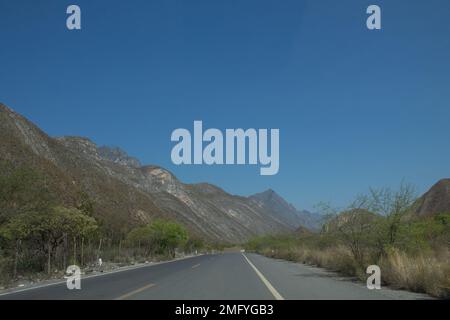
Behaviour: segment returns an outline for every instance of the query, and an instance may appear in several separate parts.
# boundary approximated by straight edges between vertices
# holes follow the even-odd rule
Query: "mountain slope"
[[[269,189],[269,190],[248,197],[262,208],[271,213],[274,218],[286,222],[294,228],[296,229],[301,226],[312,230],[316,230],[320,227],[321,219],[320,215],[312,213],[306,210],[300,211],[296,209],[293,205],[287,202],[273,190]]]
[[[171,172],[156,166],[141,166],[138,160],[129,156],[123,151],[117,148],[99,147],[87,138],[75,137],[65,137],[51,138],[32,123],[4,105],[0,104],[0,160],[6,160],[14,166],[23,165],[32,167],[46,175],[51,182],[53,192],[65,203],[72,205],[76,200],[76,195],[81,191],[85,192],[95,201],[98,218],[115,233],[123,234],[136,225],[148,222],[156,217],[167,217],[175,219],[184,224],[193,232],[212,240],[232,242],[243,241],[257,234],[284,232],[295,229],[298,225],[294,217],[268,206],[262,205],[253,199],[231,195],[219,188],[208,184],[183,184]]]
[[[432,216],[436,214],[445,213],[450,213],[450,179],[442,179],[430,188],[430,190],[428,191],[417,200],[414,206],[415,208],[415,213],[419,216],[423,217],[428,216]]]

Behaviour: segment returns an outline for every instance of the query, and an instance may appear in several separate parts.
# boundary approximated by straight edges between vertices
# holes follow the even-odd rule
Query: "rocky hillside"
[[[422,217],[431,216],[442,213],[450,213],[450,179],[442,179],[434,185],[422,196],[417,200],[414,206],[416,214]]]
[[[64,202],[70,204],[75,201],[77,192],[85,192],[95,201],[97,216],[115,233],[122,233],[139,224],[150,221],[156,217],[169,217],[183,223],[193,232],[212,240],[239,242],[258,234],[283,232],[295,229],[306,220],[290,212],[284,212],[285,206],[282,199],[274,194],[272,199],[276,199],[273,206],[257,195],[249,198],[230,195],[218,187],[208,184],[184,184],[171,173],[163,168],[155,166],[141,166],[138,160],[129,156],[123,151],[117,148],[99,147],[87,138],[75,137],[50,137],[32,123],[4,105],[0,104],[0,160],[6,161],[14,166],[21,165],[33,167],[47,176],[54,192]],[[288,208],[292,212],[296,209]]]
[[[141,166],[141,164],[138,159],[128,156],[128,154],[124,151],[117,147],[111,147],[104,146],[97,148],[97,150],[101,158],[112,161],[112,162],[128,166],[135,167],[137,167],[136,168]]]
[[[315,230],[319,229],[321,222],[321,216],[305,210],[301,211],[297,210],[294,206],[285,200],[273,190],[269,189],[270,190],[250,196],[250,199],[256,202],[259,206],[272,214],[274,219],[279,219],[288,223],[296,228],[301,227],[305,227],[311,230]]]

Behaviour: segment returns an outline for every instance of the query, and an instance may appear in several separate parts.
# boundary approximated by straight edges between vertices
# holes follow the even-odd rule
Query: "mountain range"
[[[270,234],[293,231],[300,227],[318,229],[320,222],[320,215],[297,209],[272,190],[270,190],[247,197],[232,195],[218,187],[208,183],[188,184],[182,182],[173,174],[164,168],[153,165],[142,165],[139,160],[130,156],[120,148],[100,147],[87,138],[70,136],[58,137],[50,137],[34,124],[5,105],[0,103],[0,159],[16,165],[31,167],[46,175],[53,191],[66,205],[73,205],[77,200],[77,194],[84,192],[94,201],[97,214],[112,233],[125,233],[135,226],[149,222],[155,218],[161,217],[174,219],[182,223],[193,233],[210,240],[232,243],[244,241],[255,235]]]
[[[271,189],[246,197],[229,194],[220,188],[208,183],[189,184],[181,182],[174,174],[164,168],[153,165],[142,165],[139,160],[117,147],[98,146],[87,138],[71,136],[57,137],[50,137],[30,121],[6,106],[0,103],[0,160],[15,166],[31,167],[41,173],[48,179],[50,188],[60,201],[69,206],[76,206],[80,192],[86,193],[95,203],[95,211],[102,222],[112,233],[121,234],[128,232],[133,227],[150,222],[156,218],[166,218],[173,219],[185,225],[192,233],[212,241],[238,243],[257,235],[282,233],[305,229],[316,230],[320,228],[322,220],[320,215],[296,208]],[[416,201],[412,209],[414,215],[420,217],[432,216],[439,213],[450,212],[450,179],[441,179]]]

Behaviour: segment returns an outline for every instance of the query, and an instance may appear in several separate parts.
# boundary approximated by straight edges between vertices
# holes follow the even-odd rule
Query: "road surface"
[[[302,299],[422,299],[428,296],[403,291],[397,291],[384,288],[380,290],[368,290],[363,283],[355,282],[337,276],[321,269],[285,261],[273,259],[250,253],[229,253],[198,256],[166,263],[145,266],[127,270],[83,278],[81,282],[81,290],[68,290],[65,282],[27,289],[0,295],[0,299],[115,299],[119,300],[132,299],[152,299],[173,300],[177,299],[240,300]]]

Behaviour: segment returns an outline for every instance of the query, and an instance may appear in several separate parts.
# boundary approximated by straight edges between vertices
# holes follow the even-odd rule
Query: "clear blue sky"
[[[99,145],[118,145],[147,164],[161,165],[172,171],[184,182],[212,182],[232,193],[245,195],[272,188],[298,207],[310,209],[319,201],[331,201],[337,205],[344,205],[356,195],[369,187],[396,186],[403,179],[417,186],[418,192],[423,192],[438,180],[450,175],[450,1],[314,0],[246,0],[140,1],[44,0],[0,0],[0,100],[30,119],[51,135],[77,135],[89,137]],[[176,128],[192,128],[193,120],[203,120],[205,127],[228,128],[280,128],[280,173],[275,176],[260,176],[258,166],[172,166],[170,134]],[[66,9],[69,4],[78,4],[82,11],[82,31],[68,31],[65,25]],[[366,9],[372,3],[382,7],[382,31],[368,31],[365,25]]]

